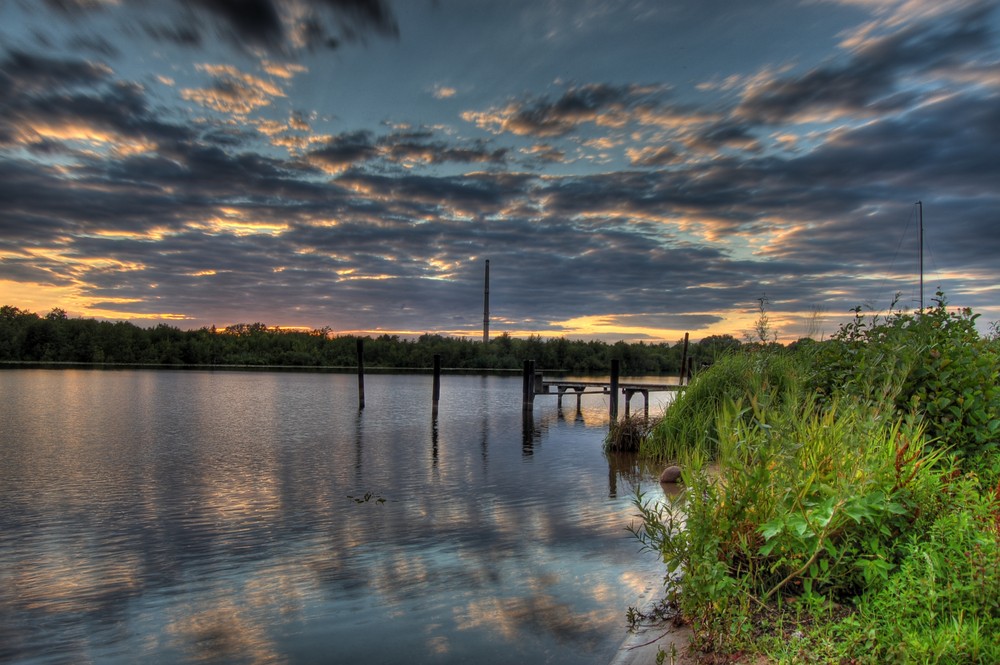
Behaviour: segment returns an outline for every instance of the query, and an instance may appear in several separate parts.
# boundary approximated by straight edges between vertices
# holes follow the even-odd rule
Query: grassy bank
[[[694,630],[695,644],[712,662],[750,662],[839,663],[1000,663],[1000,390],[997,386],[1000,342],[978,336],[971,311],[949,312],[943,300],[922,315],[895,314],[882,318],[858,317],[827,342],[798,345],[792,350],[769,347],[730,355],[699,376],[641,445],[644,456],[682,464],[686,491],[667,503],[636,499],[642,518],[634,527],[638,538],[661,553],[675,584],[669,585],[670,599]]]

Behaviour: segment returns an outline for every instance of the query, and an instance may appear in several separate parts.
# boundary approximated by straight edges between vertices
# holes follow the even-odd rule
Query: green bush
[[[940,510],[926,532],[910,535],[900,564],[883,587],[868,592],[859,603],[859,622],[881,638],[868,644],[868,656],[878,662],[939,663],[1000,663],[1000,563],[999,512],[994,496],[979,494],[976,479],[962,478],[945,491],[947,501],[939,502]]]
[[[823,396],[836,395],[893,406],[898,413],[914,413],[924,419],[928,439],[936,445],[948,447],[961,457],[976,463],[981,456],[995,452],[1000,442],[1000,356],[996,340],[982,339],[975,328],[978,316],[967,309],[949,311],[943,294],[938,294],[935,306],[920,314],[894,313],[882,320],[877,317],[867,320],[857,311],[854,321],[842,328],[831,341],[811,346],[808,351],[812,368],[809,385]]]
[[[764,350],[729,356],[697,378],[642,447],[644,454],[681,461],[686,491],[664,504],[635,499],[641,521],[632,530],[645,545],[660,552],[667,564],[672,598],[694,630],[699,648],[722,651],[762,651],[778,662],[925,663],[1000,663],[1000,454],[997,445],[1000,422],[1000,393],[997,388],[998,340],[977,335],[974,315],[966,310],[948,312],[943,297],[923,314],[898,314],[867,320],[859,314],[829,342],[801,344],[793,355]]]
[[[686,492],[666,505],[656,506],[638,501],[643,523],[633,530],[647,546],[662,552],[670,574],[684,573],[682,591],[675,600],[690,620],[703,648],[735,648],[748,636],[760,609],[777,600],[793,598],[806,605],[824,607],[832,603],[849,603],[866,589],[884,586],[900,557],[899,537],[919,526],[922,506],[939,486],[941,453],[924,447],[921,426],[913,420],[881,418],[861,404],[834,404],[819,410],[813,399],[806,398],[756,413],[730,400],[719,409],[715,426],[718,446],[716,461],[709,465],[699,451],[683,459]]]

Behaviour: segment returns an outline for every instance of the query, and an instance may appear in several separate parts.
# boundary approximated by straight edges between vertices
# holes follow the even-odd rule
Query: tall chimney
[[[484,301],[483,337],[483,343],[485,344],[489,342],[489,265],[490,263],[488,258],[485,263],[485,278]]]

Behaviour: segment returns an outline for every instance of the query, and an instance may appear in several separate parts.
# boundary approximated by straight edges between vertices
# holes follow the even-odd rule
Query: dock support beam
[[[625,398],[625,417],[628,418],[630,414],[630,403],[633,396],[637,393],[642,394],[644,401],[644,416],[646,420],[648,420],[649,414],[649,390],[641,388],[624,388]]]

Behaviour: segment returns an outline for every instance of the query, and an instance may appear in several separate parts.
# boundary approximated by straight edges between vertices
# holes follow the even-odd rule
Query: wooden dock
[[[541,372],[535,372],[533,361],[525,361],[523,380],[523,403],[526,410],[532,409],[535,396],[544,395],[556,395],[558,404],[561,408],[563,396],[569,393],[576,395],[578,411],[581,406],[581,399],[584,394],[593,394],[614,395],[609,404],[609,416],[616,421],[618,413],[618,403],[617,396],[619,392],[625,396],[625,417],[630,416],[631,400],[637,393],[643,397],[643,415],[648,418],[649,412],[649,392],[675,392],[683,390],[685,386],[679,384],[623,382],[618,379],[617,363],[613,362],[610,380],[578,380],[546,379]]]
[[[581,399],[583,394],[596,394],[611,395],[611,386],[609,381],[576,381],[546,380],[542,379],[539,391],[535,395],[556,395],[558,407],[562,407],[562,399],[564,395],[571,392],[577,399],[577,410],[581,405]],[[620,382],[618,387],[625,399],[625,407],[624,416],[629,417],[632,397],[639,393],[643,398],[643,404],[644,416],[649,417],[649,392],[673,392],[680,391],[684,387],[674,384],[656,384]]]

